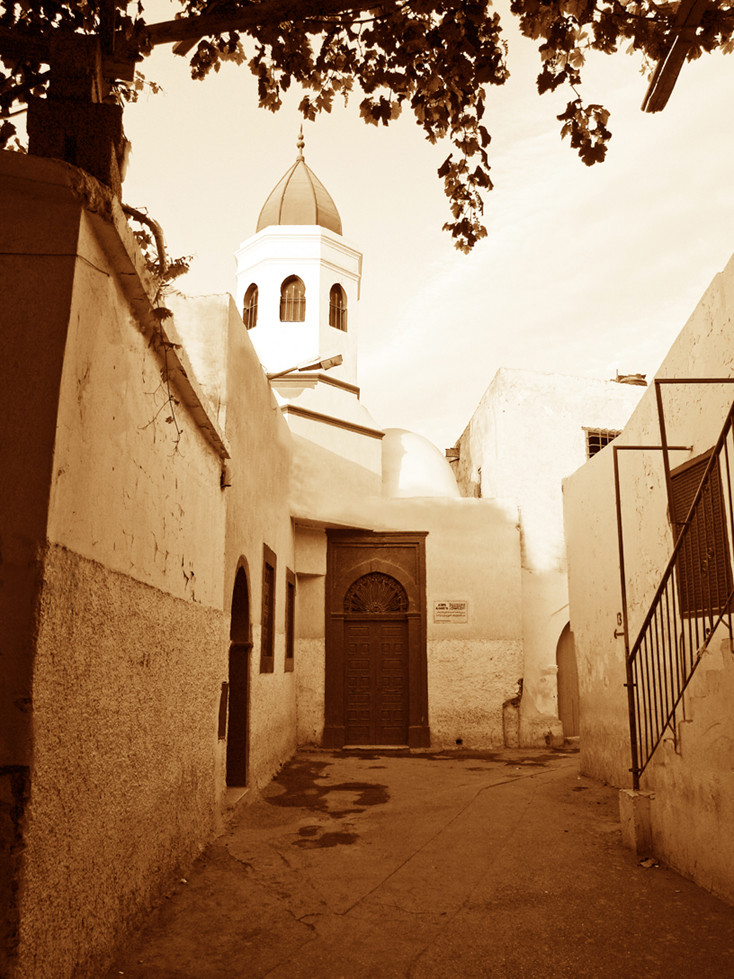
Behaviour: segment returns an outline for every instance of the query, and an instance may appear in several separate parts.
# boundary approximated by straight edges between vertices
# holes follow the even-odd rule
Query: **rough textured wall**
[[[220,484],[222,459],[208,442],[185,406],[169,402],[164,361],[130,308],[110,253],[114,231],[82,214],[78,247],[88,260],[77,265],[62,379],[47,534],[50,539],[98,562],[182,597],[218,606],[222,596],[221,542],[223,537],[225,506]],[[180,402],[181,396],[173,385],[171,393]]]
[[[522,639],[519,537],[515,514],[489,501],[424,498],[388,500],[376,497],[343,497],[340,514],[345,522],[376,531],[427,531],[426,554],[428,705],[432,744],[455,747],[457,738],[466,746],[479,747],[502,744],[502,704],[517,694],[517,681],[522,675]],[[305,668],[298,689],[299,738],[322,737],[324,707],[323,580],[317,576],[321,567],[319,545],[314,532],[299,527],[298,570],[314,576],[310,594],[304,594],[299,629],[306,631],[298,646]],[[434,621],[434,603],[449,600],[468,602],[467,621]]]
[[[295,571],[293,535],[289,506],[289,491],[292,439],[232,297],[215,295],[176,300],[171,303],[198,376],[207,395],[218,404],[219,417],[226,419],[226,434],[232,455],[227,464],[230,485],[223,491],[226,504],[226,541],[224,552],[223,608],[230,611],[237,567],[246,568],[252,648],[249,659],[248,732],[248,784],[262,787],[292,754],[296,745],[296,705],[297,659],[292,672],[285,669],[285,616],[286,570]],[[263,549],[265,544],[276,554],[275,654],[272,672],[260,673]]]
[[[608,381],[501,368],[486,391],[458,443],[460,455],[454,469],[462,494],[513,501],[518,508],[521,532],[523,583],[524,686],[521,704],[520,743],[528,746],[544,744],[549,733],[560,738],[562,732],[557,717],[556,646],[568,616],[568,604],[561,482],[587,459],[585,428],[621,430],[645,389]]]
[[[49,208],[56,191],[36,179],[30,192],[20,153],[0,152],[0,277],[3,297],[0,306],[0,330],[3,340],[3,355],[0,359],[0,411],[4,436],[0,440],[0,539],[0,667],[3,681],[0,685],[0,975],[9,974],[9,958],[18,940],[19,909],[17,890],[22,858],[24,814],[32,759],[31,697],[35,630],[35,610],[42,572],[42,546],[45,539],[61,370],[66,339],[79,221],[78,208],[73,201],[65,202],[53,219]],[[44,160],[43,174],[51,174],[53,166]],[[43,342],[39,342],[38,326],[43,328]]]
[[[525,746],[539,746],[549,743],[549,738],[559,737],[561,732],[558,720],[558,671],[556,656],[558,640],[568,620],[568,583],[565,571],[557,570],[535,571],[524,568],[522,572],[522,602],[524,655],[520,726],[520,745]]]
[[[9,446],[28,471],[16,488],[13,529],[3,552],[13,555],[16,540],[35,557],[33,586],[21,596],[35,616],[18,636],[12,660],[33,679],[23,699],[13,693],[33,734],[29,802],[20,861],[10,888],[20,885],[15,910],[21,921],[19,956],[2,973],[27,977],[99,976],[112,945],[130,919],[143,912],[180,862],[191,858],[207,841],[216,817],[217,705],[226,652],[221,605],[225,504],[219,483],[223,442],[176,349],[151,340],[159,328],[152,311],[153,286],[142,271],[142,259],[116,201],[94,181],[69,166],[12,155],[1,158],[3,197],[20,201],[14,233],[27,243],[26,254],[16,257],[23,290],[23,341],[11,354],[14,397],[24,410],[6,415]],[[170,376],[182,438],[173,438],[166,381]],[[23,480],[39,484],[23,501]],[[39,520],[40,504],[48,491],[48,509]]]
[[[730,831],[734,823],[734,773],[731,762],[734,743],[734,717],[731,706],[734,701],[734,661],[729,639],[715,640],[704,654],[685,696],[686,718],[679,724],[677,750],[669,731],[643,778],[655,793],[651,805],[652,829],[656,855],[679,871],[734,904],[734,842]]]
[[[325,642],[323,638],[298,638],[296,649],[298,684],[297,703],[298,725],[297,737],[299,745],[321,744],[324,730],[325,695]],[[323,595],[323,581],[321,587]]]
[[[178,598],[52,545],[46,559],[34,688],[35,759],[28,826],[21,937],[23,979],[60,979],[103,974],[108,954],[161,891],[196,856],[213,831],[218,699],[223,662],[211,651],[222,651],[226,623],[221,610]]]
[[[653,792],[650,808],[654,851],[660,858],[731,900],[734,893],[734,851],[729,830],[734,808],[734,780],[731,773],[731,750],[733,743],[731,654],[728,643],[715,636],[689,686],[679,715],[677,752],[669,731],[641,779],[641,788]],[[621,612],[611,460],[598,457],[565,482],[564,492],[569,544],[571,622],[577,646],[581,695],[582,761],[585,771],[619,785],[629,785],[629,739],[624,681],[622,640],[613,638],[615,610]],[[630,636],[632,647],[674,545],[667,518],[667,505],[660,452],[620,452],[620,475]],[[734,260],[712,282],[662,364],[658,376],[670,378],[731,377],[734,371]],[[732,385],[666,385],[662,389],[669,443],[692,447],[671,455],[675,466],[713,446],[732,401]],[[659,444],[660,435],[652,390],[648,391],[626,427],[619,444]]]
[[[617,533],[611,452],[603,451],[564,483],[566,537],[569,567],[569,592],[570,620],[576,649],[580,704],[580,738],[582,770],[587,774],[620,786],[631,786],[629,736],[623,638],[613,636],[618,629],[617,616],[621,611]]]
[[[435,639],[428,642],[428,685],[431,746],[437,748],[454,748],[458,746],[475,749],[502,746],[504,742],[503,719],[503,703],[517,694],[517,681],[523,674],[522,640],[502,640],[470,641],[458,639]]]

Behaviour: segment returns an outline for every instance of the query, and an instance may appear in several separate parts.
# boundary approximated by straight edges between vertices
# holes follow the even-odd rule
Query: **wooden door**
[[[231,643],[229,653],[229,709],[227,739],[226,770],[226,782],[229,787],[246,785],[248,764],[248,690],[249,656],[251,644]]]
[[[226,760],[226,784],[230,787],[238,787],[247,785],[248,761],[248,742],[249,664],[252,645],[250,638],[251,633],[250,616],[249,589],[246,570],[241,566],[236,574],[231,607],[228,687],[229,701],[228,706]]]
[[[389,615],[376,615],[367,617],[349,617],[345,622],[345,743],[355,745],[402,745],[408,743],[409,702],[408,697],[408,627],[406,618]]]

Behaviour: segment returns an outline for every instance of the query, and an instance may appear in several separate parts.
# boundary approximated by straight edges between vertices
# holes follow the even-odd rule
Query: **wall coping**
[[[163,321],[155,315],[157,287],[156,279],[147,271],[144,257],[125,216],[121,203],[108,188],[82,170],[63,161],[36,157],[11,151],[0,151],[0,179],[6,188],[24,184],[29,189],[35,185],[44,188],[44,195],[73,201],[86,212],[100,241],[104,246],[110,262],[128,302],[138,329],[148,341],[157,335],[162,342],[151,344],[162,363],[166,360],[171,381],[185,406],[211,447],[223,459],[230,458],[230,449],[225,434],[218,424],[215,414],[197,380],[194,370],[175,330],[173,318]]]

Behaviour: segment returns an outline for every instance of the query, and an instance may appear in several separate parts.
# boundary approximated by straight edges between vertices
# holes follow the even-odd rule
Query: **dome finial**
[[[304,159],[303,148],[304,150],[305,143],[302,124],[301,124],[298,138],[297,142],[298,154],[298,159]]]

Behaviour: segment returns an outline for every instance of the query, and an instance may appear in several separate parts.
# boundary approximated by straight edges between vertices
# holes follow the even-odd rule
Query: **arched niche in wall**
[[[249,743],[249,663],[252,646],[251,635],[250,592],[246,564],[243,558],[235,576],[231,604],[228,682],[227,752],[226,757],[226,782],[229,787],[245,786],[247,782]]]
[[[562,724],[565,737],[577,737],[579,733],[579,694],[577,664],[573,634],[569,622],[564,628],[558,640],[556,652],[557,672],[558,716]]]

